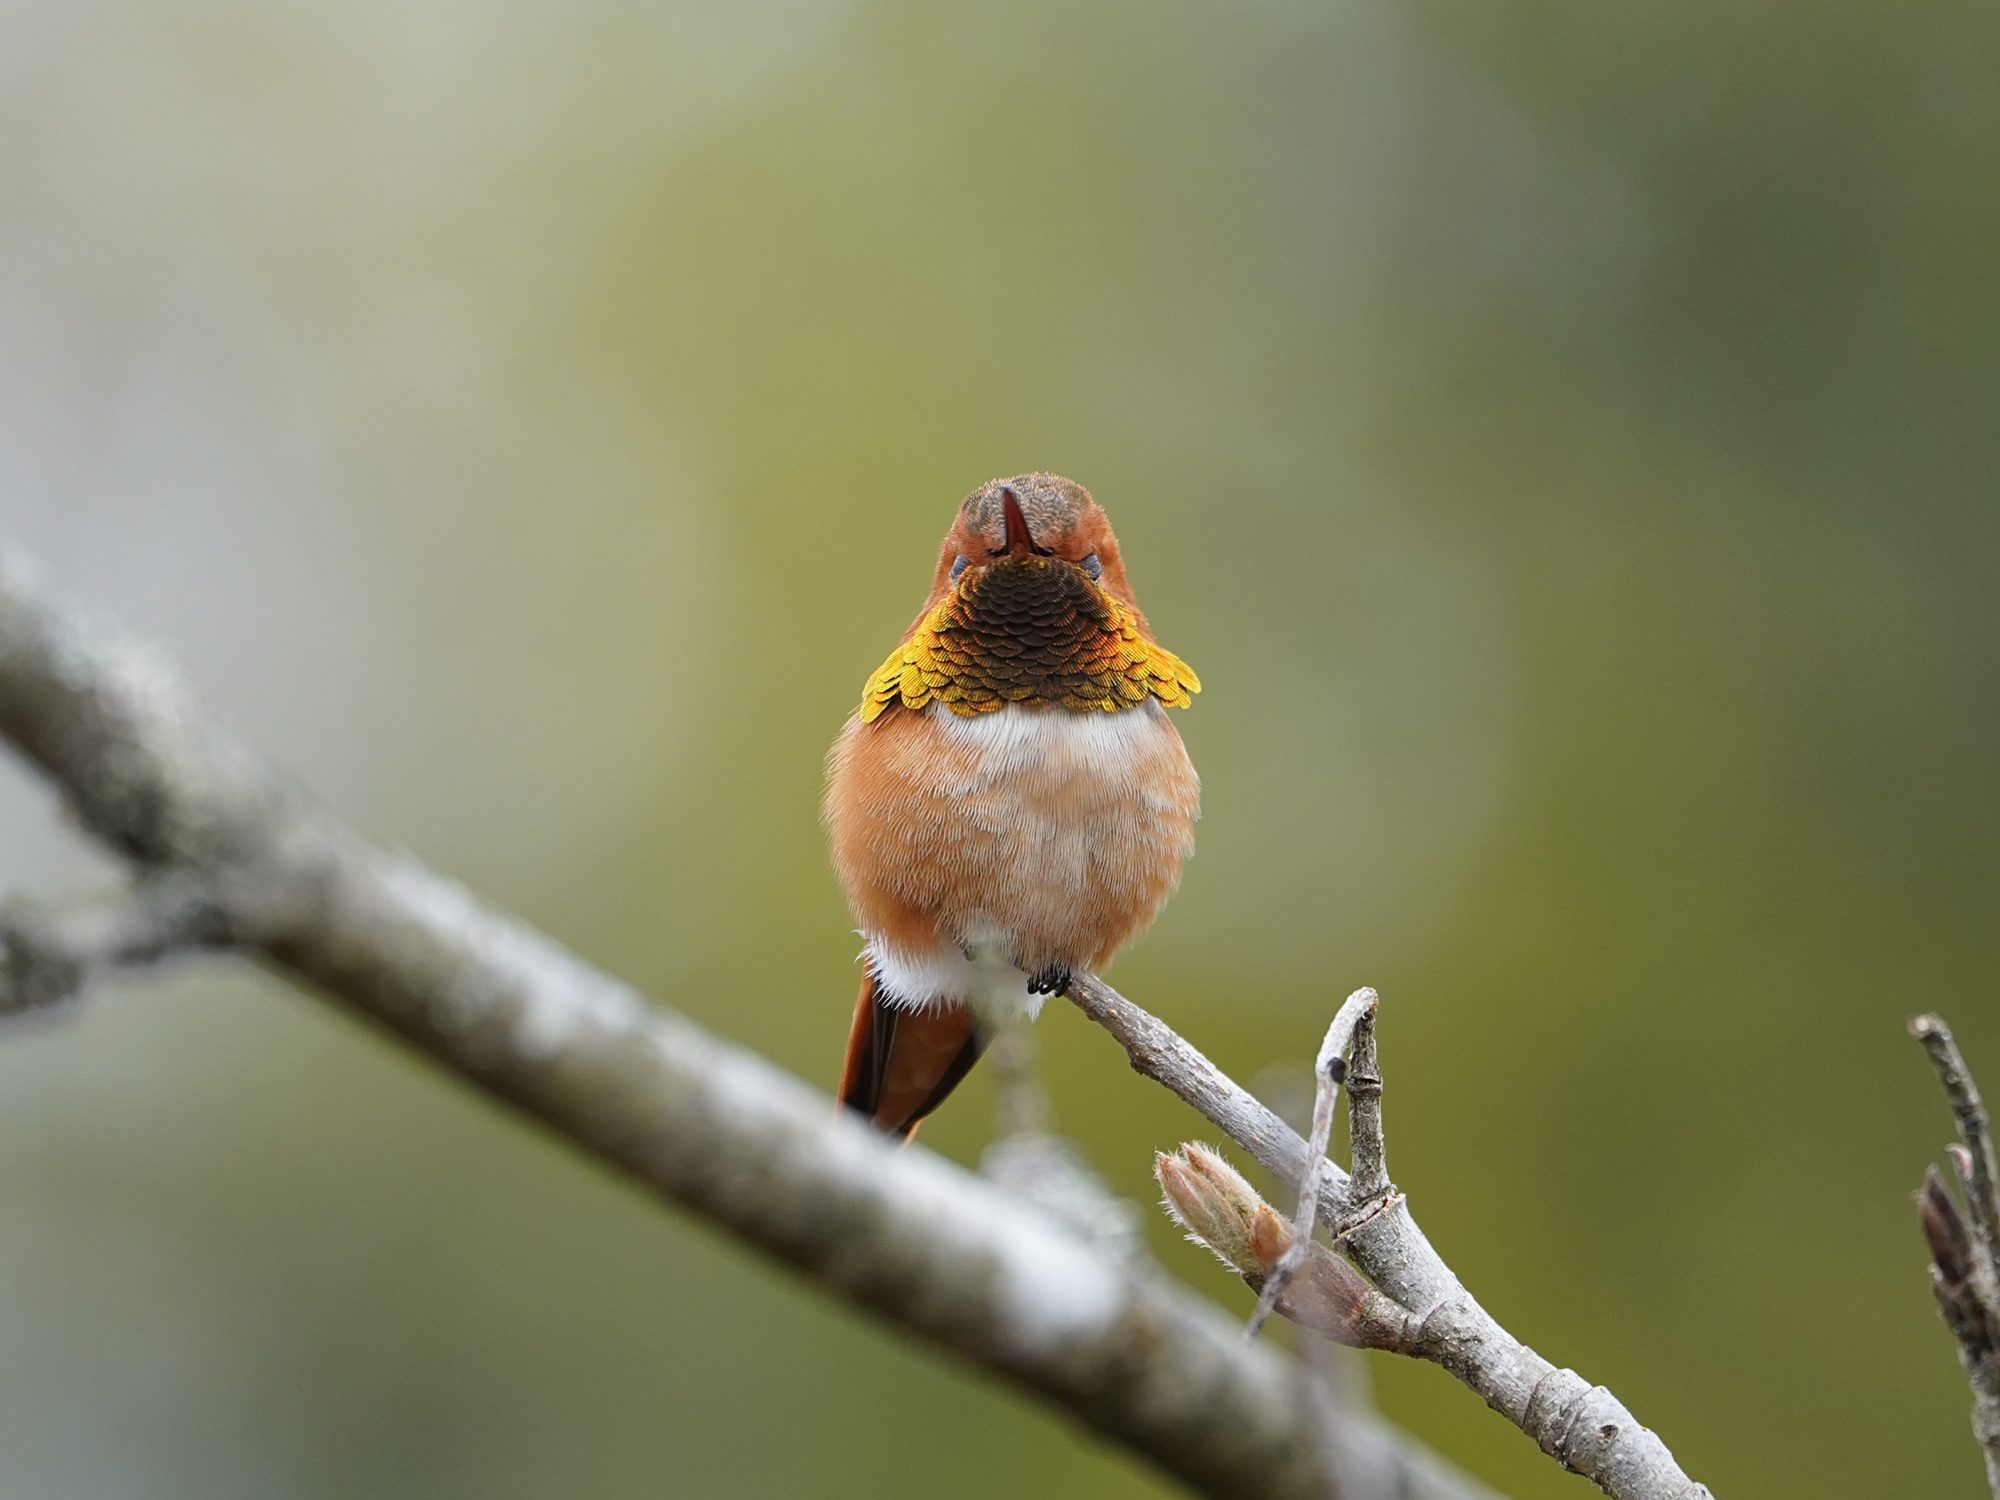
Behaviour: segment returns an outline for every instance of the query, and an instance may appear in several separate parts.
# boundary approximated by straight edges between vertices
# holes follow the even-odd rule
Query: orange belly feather
[[[966,949],[990,947],[1024,975],[1053,967],[1096,969],[1152,920],[1171,893],[1192,843],[1200,786],[1177,731],[1156,703],[1117,713],[1076,712],[1054,706],[1014,705],[974,718],[960,718],[936,705],[919,712],[900,710],[873,725],[852,721],[834,748],[827,810],[834,863],[876,959],[912,966]],[[897,993],[906,1006],[979,997]]]

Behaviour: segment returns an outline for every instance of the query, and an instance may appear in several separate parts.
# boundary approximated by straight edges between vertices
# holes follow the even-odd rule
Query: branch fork
[[[1173,1090],[1273,1173],[1312,1192],[1312,1213],[1286,1221],[1208,1148],[1188,1146],[1155,1162],[1169,1213],[1280,1312],[1335,1341],[1423,1358],[1451,1372],[1565,1467],[1590,1479],[1615,1500],[1712,1500],[1711,1492],[1686,1474],[1666,1446],[1609,1391],[1554,1365],[1508,1333],[1461,1284],[1414,1222],[1405,1197],[1388,1177],[1373,991],[1358,991],[1341,1009],[1357,1006],[1344,1070],[1319,1065],[1314,1134],[1332,1088],[1343,1078],[1349,1100],[1352,1176],[1333,1163],[1163,1024],[1091,975],[1072,984],[1068,997],[1122,1044],[1134,1069]],[[1193,1206],[1196,1181],[1233,1202],[1223,1225],[1239,1219],[1254,1232],[1210,1240]],[[1338,1250],[1313,1242],[1297,1225],[1324,1224]],[[1344,1026],[1337,1014],[1328,1045]],[[1280,1273],[1291,1264],[1290,1286]]]
[[[0,904],[0,1016],[58,1007],[76,998],[87,985],[109,971],[149,966],[186,953],[232,946],[235,926],[228,903],[215,882],[195,872],[174,871],[145,874],[127,889],[54,907],[16,897]]]

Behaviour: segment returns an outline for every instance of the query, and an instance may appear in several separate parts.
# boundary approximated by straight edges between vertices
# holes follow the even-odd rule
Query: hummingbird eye
[[[1094,552],[1087,555],[1081,560],[1079,565],[1091,579],[1096,580],[1101,578],[1103,567],[1101,560],[1098,554]]]
[[[968,565],[968,559],[960,554],[953,563],[950,572],[950,578],[955,581],[961,575]]]

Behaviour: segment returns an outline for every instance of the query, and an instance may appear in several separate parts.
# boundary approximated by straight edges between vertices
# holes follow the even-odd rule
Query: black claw
[[[1060,995],[1066,991],[1073,977],[1072,972],[1067,966],[1050,965],[1031,976],[1028,985],[1029,993],[1039,995]]]

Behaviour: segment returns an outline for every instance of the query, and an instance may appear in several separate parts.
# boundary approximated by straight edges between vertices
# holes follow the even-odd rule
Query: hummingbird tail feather
[[[971,1069],[988,1042],[969,1006],[949,1005],[913,1011],[893,1005],[881,991],[872,972],[864,972],[839,1090],[839,1101],[898,1139],[909,1139],[921,1121],[943,1101]]]

